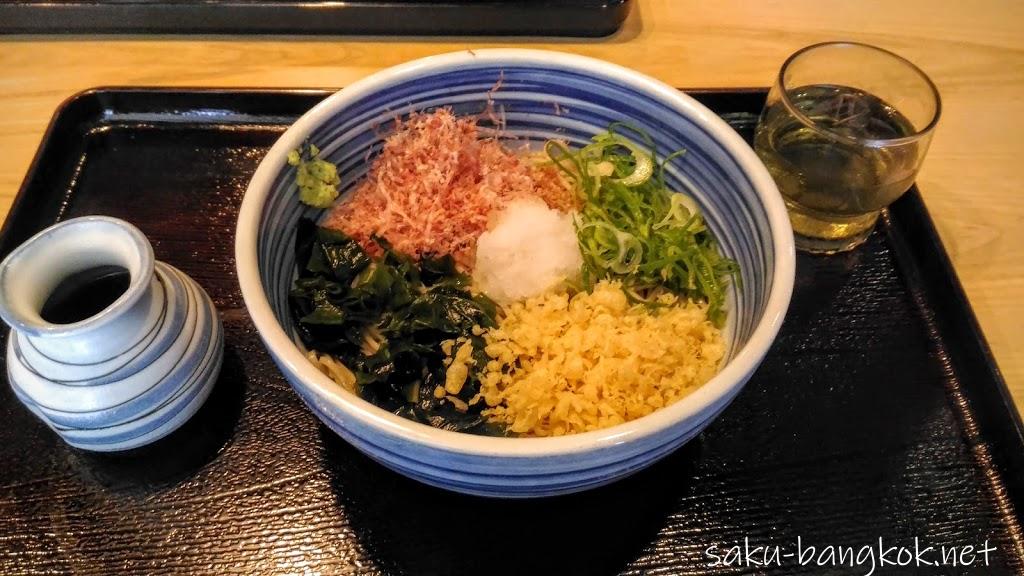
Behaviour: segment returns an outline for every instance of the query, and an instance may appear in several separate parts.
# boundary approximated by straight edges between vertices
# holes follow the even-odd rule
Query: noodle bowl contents
[[[664,163],[644,134],[616,124],[578,150],[550,140],[543,156],[516,150],[471,117],[458,117],[444,108],[399,120],[363,180],[325,212],[318,223],[302,220],[297,235],[298,275],[290,296],[295,326],[313,364],[337,384],[384,409],[431,426],[456,431],[498,435],[553,436],[595,430],[643,417],[684,397],[714,376],[727,352],[723,336],[726,288],[739,273],[735,262],[722,256],[694,201],[664,185]],[[304,202],[322,208],[338,180],[311,142],[293,155]]]
[[[396,122],[396,130],[386,141],[380,154],[373,162],[367,178],[329,213],[322,224],[351,236],[373,257],[381,256],[381,249],[372,237],[384,237],[397,251],[417,259],[426,254],[452,255],[461,271],[472,268],[476,240],[487,228],[491,213],[518,198],[538,198],[551,208],[567,211],[577,202],[572,185],[552,166],[533,163],[503,145],[496,138],[485,138],[472,118],[458,118],[448,109],[442,108],[430,114],[413,114],[408,120]]]

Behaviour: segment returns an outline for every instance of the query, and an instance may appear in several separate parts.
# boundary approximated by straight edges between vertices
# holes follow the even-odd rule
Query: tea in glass
[[[850,249],[863,242],[872,230],[881,210],[901,196],[913,183],[928,146],[939,111],[938,93],[926,76],[906,60],[878,48],[853,43],[832,43],[809,47],[789,58],[769,95],[755,135],[755,149],[776,182],[786,202],[796,238],[797,247],[809,252],[832,253]]]

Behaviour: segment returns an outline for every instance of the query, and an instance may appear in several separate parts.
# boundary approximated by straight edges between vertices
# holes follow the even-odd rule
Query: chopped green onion
[[[589,291],[598,280],[609,278],[620,279],[627,294],[637,302],[651,303],[659,293],[666,291],[688,298],[707,302],[709,319],[720,327],[724,322],[726,290],[731,277],[739,280],[736,261],[723,257],[695,201],[690,197],[667,188],[663,179],[667,162],[685,153],[681,150],[669,155],[655,167],[656,152],[650,138],[643,132],[629,126],[651,149],[647,152],[613,131],[622,125],[612,125],[609,131],[595,137],[592,143],[574,152],[561,142],[549,141],[545,148],[550,160],[577,184],[583,207],[576,221],[577,236],[584,259],[583,287]]]

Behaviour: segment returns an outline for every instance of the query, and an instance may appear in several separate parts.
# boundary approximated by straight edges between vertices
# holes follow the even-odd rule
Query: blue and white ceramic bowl
[[[363,452],[389,468],[426,483],[456,491],[489,496],[528,497],[568,493],[602,485],[646,467],[694,437],[728,405],[761,362],[784,319],[794,280],[794,254],[792,233],[781,198],[769,174],[746,143],[714,113],[672,87],[628,69],[589,58],[554,52],[527,50],[481,50],[425,58],[379,72],[332,95],[298,120],[276,143],[259,166],[246,193],[237,225],[236,256],[240,285],[249,312],[271,355],[301,398],[326,425]],[[683,400],[643,418],[605,430],[554,438],[493,438],[438,430],[391,414],[341,389],[308,362],[293,334],[287,296],[294,274],[294,239],[298,218],[315,213],[298,205],[294,170],[286,164],[286,154],[307,139],[321,148],[325,157],[338,165],[347,192],[368,169],[366,158],[380,147],[380,126],[397,115],[449,105],[458,113],[479,114],[490,99],[507,121],[507,134],[537,144],[554,137],[580,145],[615,121],[626,121],[648,132],[662,151],[687,150],[667,170],[667,184],[696,198],[725,253],[740,263],[743,282],[731,293],[728,361],[717,376]]]
[[[6,359],[8,381],[21,402],[72,446],[95,451],[118,451],[139,447],[167,435],[189,419],[209,396],[220,369],[223,346],[222,327],[213,303],[203,289],[180,270],[155,260],[151,244],[137,228],[122,220],[99,216],[72,219],[45,229],[17,248],[0,264],[0,317],[13,328],[7,340]],[[121,266],[130,276],[127,288],[102,310],[72,323],[56,324],[43,318],[44,301],[66,277],[101,266]]]

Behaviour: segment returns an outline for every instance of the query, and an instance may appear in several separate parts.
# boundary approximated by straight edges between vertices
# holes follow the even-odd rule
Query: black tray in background
[[[511,35],[596,37],[610,35],[618,29],[628,14],[632,0],[226,0],[0,0],[0,33],[156,33],[189,34],[203,33],[284,34],[433,35]]]
[[[274,574],[295,573],[441,575],[478,574],[868,574],[870,566],[822,567],[783,557],[780,566],[714,566],[708,548],[723,556],[731,545],[780,546],[782,554],[795,552],[798,539],[806,546],[911,546],[994,546],[987,567],[877,567],[874,574],[1020,574],[1024,568],[1020,509],[1024,504],[1024,444],[1018,417],[916,189],[897,202],[864,247],[829,258],[800,255],[793,303],[778,340],[742,394],[699,438],[655,466],[619,483],[579,495],[532,501],[488,500],[443,492],[401,477],[368,460],[317,422],[273,366],[246,314],[234,275],[233,232],[238,204],[255,165],[286,126],[327,94],[319,91],[185,91],[117,89],[82,93],[60,108],[0,236],[0,257],[43,226],[64,218],[103,213],[133,221],[151,238],[157,257],[179,266],[209,290],[227,328],[224,371],[210,400],[188,425],[152,447],[121,455],[97,455],[70,449],[16,401],[7,385],[0,391],[0,574]],[[765,94],[761,91],[706,91],[693,94],[749,137]]]

